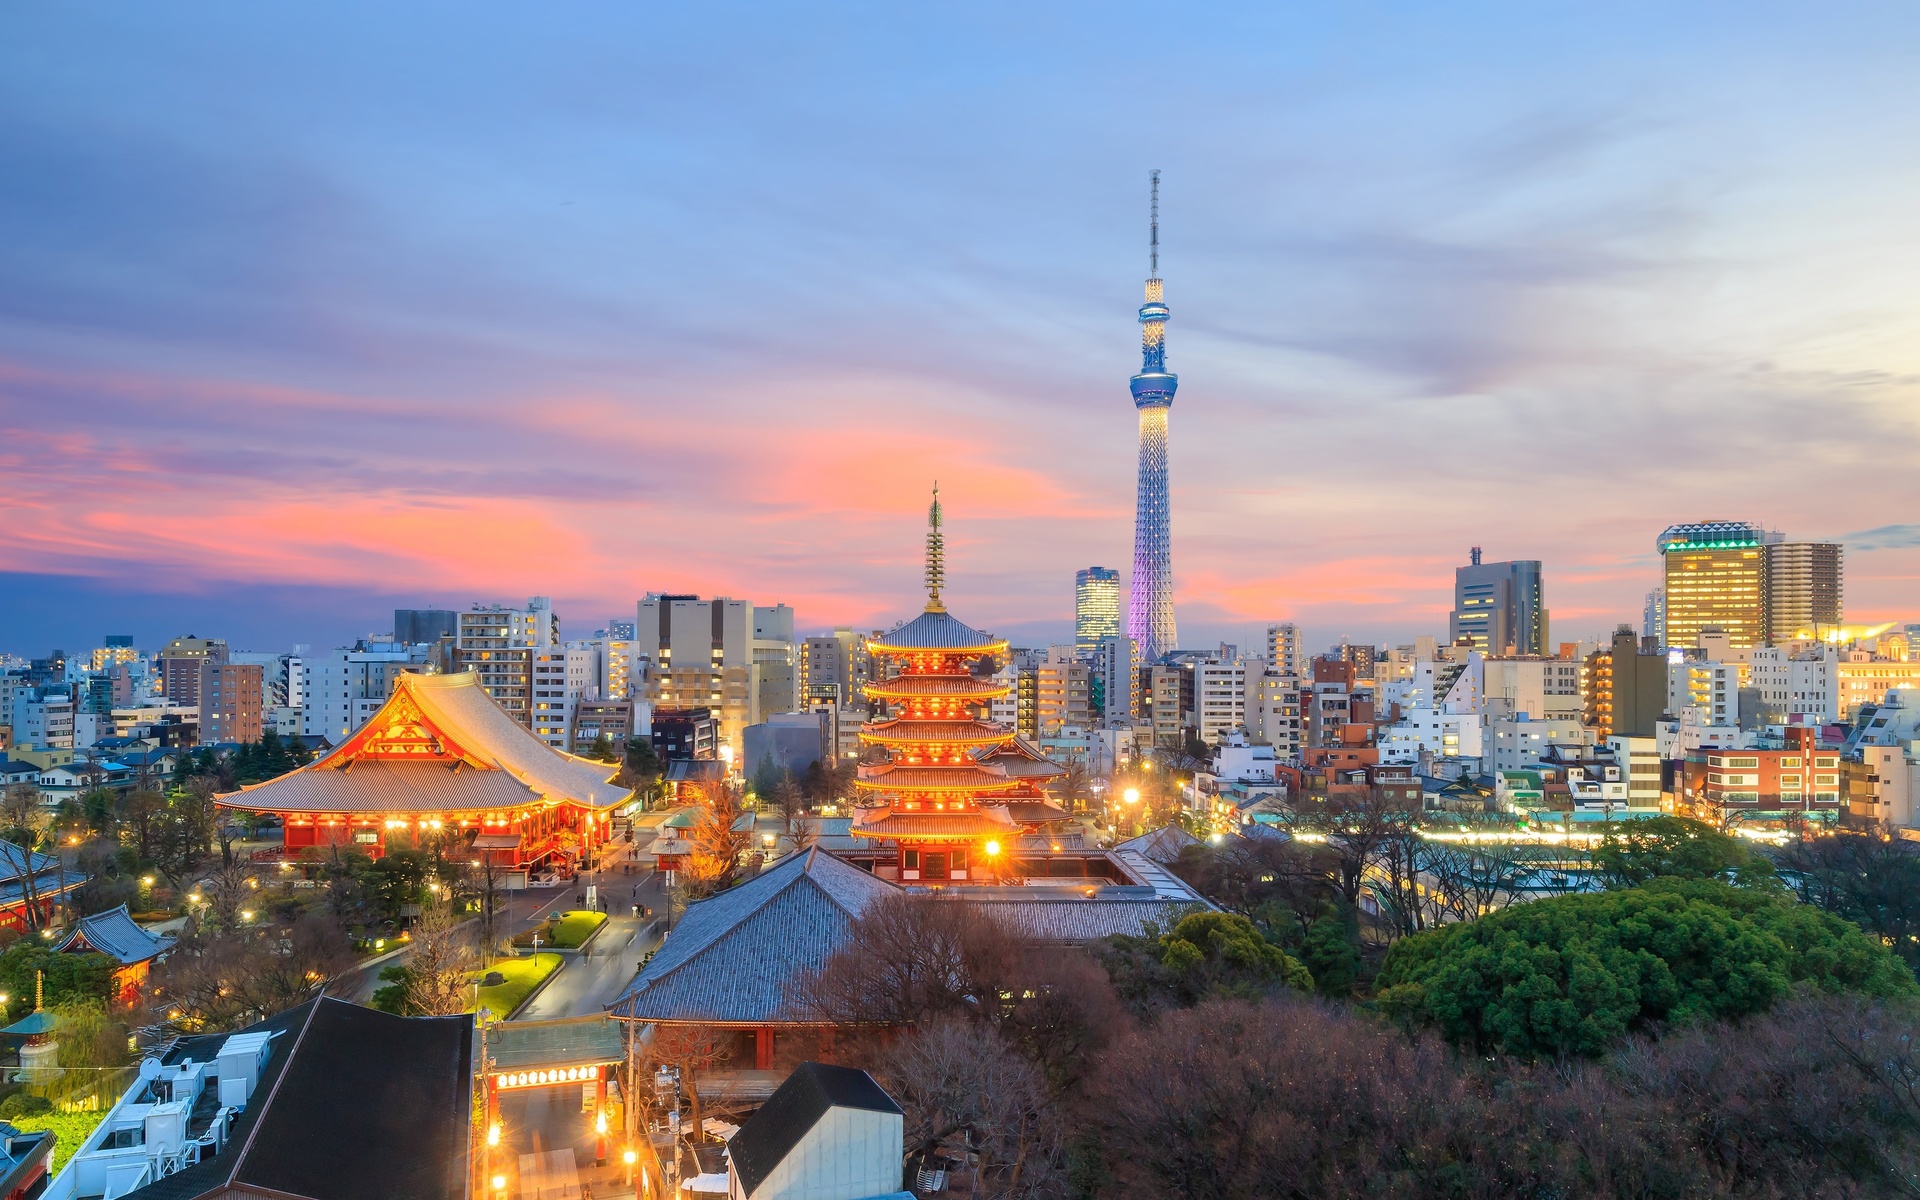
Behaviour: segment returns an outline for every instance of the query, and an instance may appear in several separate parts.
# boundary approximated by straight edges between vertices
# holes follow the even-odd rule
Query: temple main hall
[[[310,848],[343,847],[380,857],[391,838],[408,844],[432,836],[458,836],[471,850],[507,870],[571,870],[589,861],[608,839],[612,814],[632,799],[632,791],[612,782],[617,766],[556,751],[508,715],[482,688],[478,674],[407,674],[397,676],[391,697],[358,732],[319,760],[271,780],[216,797],[222,808],[275,815],[284,823],[284,854],[296,857]]]

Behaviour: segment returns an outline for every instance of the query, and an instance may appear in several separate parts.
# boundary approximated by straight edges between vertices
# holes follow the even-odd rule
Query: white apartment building
[[[11,704],[12,743],[23,748],[73,750],[75,745],[75,710],[71,691],[61,685],[16,689]]]
[[[1479,712],[1492,719],[1522,715],[1543,719],[1577,718],[1582,709],[1581,662],[1541,656],[1489,656],[1475,650],[1445,696],[1445,705],[1457,712]]]
[[[534,653],[531,660],[530,706],[532,731],[549,745],[562,750],[569,749],[574,712],[582,700],[597,700],[600,675],[598,651],[589,647],[551,649]]]
[[[1418,763],[1424,752],[1436,758],[1479,758],[1484,752],[1485,719],[1476,713],[1457,713],[1422,705],[1402,709],[1399,722],[1382,730],[1379,741],[1380,761],[1384,763]]]
[[[458,615],[453,669],[478,673],[483,688],[510,716],[532,729],[533,655],[555,651],[560,645],[560,623],[547,596],[531,597],[525,608],[513,609],[498,605],[477,606]]]
[[[1677,714],[1690,707],[1698,709],[1708,725],[1739,727],[1740,719],[1739,696],[1742,668],[1740,663],[1685,659],[1680,661],[1669,661],[1668,712]]]
[[[1302,744],[1300,677],[1280,671],[1275,664],[1263,659],[1246,659],[1245,664],[1245,694],[1243,704],[1245,726],[1251,740],[1272,745],[1278,758],[1284,761],[1298,760]]]
[[[1522,770],[1538,766],[1550,749],[1558,748],[1564,755],[1571,751],[1573,757],[1585,757],[1593,746],[1593,730],[1577,718],[1532,719],[1515,716],[1494,718],[1487,722],[1487,741],[1490,746],[1493,771]]]
[[[635,655],[652,658],[652,673],[646,698],[657,708],[710,708],[720,725],[720,738],[739,756],[744,755],[744,729],[777,711],[795,711],[798,701],[791,609],[787,606],[757,607],[746,601],[720,597],[705,601],[696,596],[652,593],[637,603]]]
[[[1131,724],[1139,709],[1139,668],[1137,643],[1130,637],[1119,636],[1102,639],[1095,650],[1093,672],[1101,682],[1103,697],[1103,723],[1109,727]]]
[[[408,647],[389,642],[363,642],[352,648],[337,649],[325,654],[304,656],[298,660],[299,690],[305,702],[300,707],[300,732],[303,737],[320,737],[336,745],[364,725],[391,695],[393,679],[400,674],[426,670],[428,646]]]
[[[1633,808],[1656,808],[1660,806],[1662,791],[1662,763],[1656,739],[1652,737],[1628,736],[1613,736],[1608,739],[1607,746],[1616,763],[1621,766],[1628,779],[1628,803]]]
[[[1265,661],[1279,674],[1305,677],[1308,673],[1308,657],[1298,624],[1291,622],[1269,624],[1266,631],[1266,646]]]
[[[1220,653],[1208,657],[1194,664],[1194,723],[1198,736],[1210,746],[1218,746],[1227,731],[1247,728],[1247,663],[1237,656]]]

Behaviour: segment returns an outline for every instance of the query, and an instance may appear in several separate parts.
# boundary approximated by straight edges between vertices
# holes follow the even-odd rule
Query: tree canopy
[[[1661,816],[1627,823],[1610,831],[1593,853],[1594,864],[1610,887],[1633,887],[1657,878],[1728,879],[1749,885],[1772,881],[1773,865],[1736,838],[1699,821],[1679,817]]]
[[[1774,892],[1740,888],[1710,879],[1657,879],[1639,888],[1544,899],[1409,937],[1393,946],[1378,980],[1381,1008],[1410,1024],[1433,1025],[1452,1042],[1481,1052],[1500,1050],[1525,1057],[1595,1055],[1623,1035],[1666,1022],[1737,1018],[1764,1011],[1801,984],[1826,992],[1855,991],[1880,996],[1920,994],[1912,974],[1889,950],[1850,923]]]
[[[1160,1008],[1190,1006],[1208,998],[1229,997],[1253,998],[1286,988],[1313,991],[1313,978],[1305,966],[1263,937],[1250,919],[1235,913],[1202,912],[1186,915],[1168,932],[1159,936],[1110,938],[1100,955],[1122,998],[1139,1013]]]

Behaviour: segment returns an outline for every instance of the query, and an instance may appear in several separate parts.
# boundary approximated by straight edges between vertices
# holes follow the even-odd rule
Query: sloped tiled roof
[[[1010,777],[1026,779],[1041,779],[1057,777],[1066,774],[1066,768],[1048,758],[1024,739],[1017,737],[975,757],[984,765]]]
[[[1116,852],[1137,852],[1152,861],[1162,863],[1176,863],[1185,847],[1198,844],[1198,839],[1178,825],[1169,825],[1122,842],[1114,847]]]
[[[973,837],[1011,834],[1017,830],[1015,822],[1001,807],[993,806],[966,810],[923,813],[874,808],[857,810],[851,830],[852,834],[876,837]]]
[[[1080,944],[1119,934],[1140,937],[1153,925],[1164,932],[1186,915],[1210,909],[1203,901],[1183,902],[1155,899],[1117,899],[1074,897],[1027,899],[986,898],[978,901],[986,911],[1001,919],[1025,937],[1044,942]]]
[[[1012,690],[1011,685],[989,678],[949,675],[903,675],[894,676],[862,686],[865,694],[872,698],[950,697],[971,698],[985,700],[1005,695]]]
[[[785,995],[786,985],[803,971],[819,967],[845,940],[850,923],[875,899],[898,889],[818,848],[788,857],[753,879],[689,907],[658,952],[609,1009],[617,1016],[646,1020],[762,1023],[794,1020]]]
[[[125,903],[114,909],[78,919],[72,930],[53,947],[57,952],[76,947],[105,953],[123,965],[131,965],[149,960],[164,951],[175,939],[154,936],[134,922]]]
[[[975,650],[985,652],[1004,647],[1006,641],[974,629],[943,610],[925,612],[885,634],[869,638],[869,650],[882,653],[892,650]]]
[[[978,743],[992,743],[1006,740],[1009,735],[1006,730],[989,722],[976,720],[931,720],[894,719],[868,723],[862,727],[862,740],[890,742],[935,742],[951,744]]]
[[[862,766],[856,784],[873,790],[910,792],[915,791],[943,791],[988,792],[1014,787],[1017,781],[976,765],[954,766],[931,766],[889,762]]]

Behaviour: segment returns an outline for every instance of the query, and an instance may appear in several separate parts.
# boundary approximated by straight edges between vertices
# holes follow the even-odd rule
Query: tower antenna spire
[[[1158,278],[1158,188],[1160,172],[1157,168],[1150,171],[1150,276]]]
[[[929,512],[929,528],[926,545],[925,579],[929,594],[926,612],[945,612],[941,593],[944,583],[944,542],[941,530],[942,516],[936,480],[933,487],[933,497]]]

